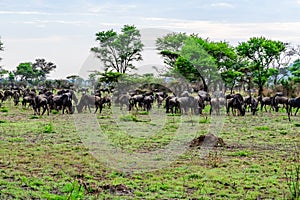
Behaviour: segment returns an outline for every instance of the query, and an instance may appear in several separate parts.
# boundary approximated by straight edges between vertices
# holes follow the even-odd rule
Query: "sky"
[[[134,25],[141,31],[143,41],[146,47],[143,53],[144,61],[135,64],[139,66],[164,65],[155,49],[154,40],[170,32],[178,32],[195,33],[204,38],[226,41],[235,46],[240,42],[247,41],[250,37],[263,36],[271,39],[300,44],[300,0],[188,0],[184,1],[164,0],[141,1],[135,0],[114,0],[110,1],[98,0],[25,0],[0,0],[0,34],[1,40],[4,44],[4,51],[0,53],[1,60],[0,65],[9,70],[13,70],[22,62],[33,62],[38,58],[44,58],[48,61],[56,64],[57,68],[50,74],[50,78],[64,78],[69,75],[81,75],[85,78],[89,70],[101,68],[101,65],[90,51],[91,47],[97,46],[94,35],[98,32],[113,29],[118,32],[125,24]]]

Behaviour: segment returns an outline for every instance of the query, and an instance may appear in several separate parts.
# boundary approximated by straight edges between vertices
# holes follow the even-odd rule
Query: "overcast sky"
[[[6,69],[13,70],[19,63],[33,61],[37,58],[43,58],[56,64],[58,69],[51,73],[51,77],[62,78],[72,74],[78,74],[90,54],[90,48],[97,45],[95,41],[95,32],[111,29],[118,31],[125,24],[134,25],[139,29],[145,29],[147,37],[153,36],[153,41],[157,35],[169,31],[195,33],[204,38],[208,37],[213,40],[225,40],[235,45],[240,41],[244,41],[254,36],[264,36],[271,39],[300,44],[300,0],[190,0],[184,1],[158,0],[147,1],[135,0],[114,0],[110,1],[92,0],[75,0],[71,1],[59,0],[0,0],[0,35],[5,49],[0,55],[3,59],[0,64]],[[154,57],[146,55],[146,60],[141,65],[158,63]]]

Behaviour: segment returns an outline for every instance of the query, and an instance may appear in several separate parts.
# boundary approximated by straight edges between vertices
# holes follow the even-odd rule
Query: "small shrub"
[[[270,130],[270,128],[266,126],[261,126],[259,127],[255,127],[256,130],[262,130],[263,131]]]
[[[295,123],[294,126],[296,127],[300,127],[300,123]]]
[[[51,113],[54,114],[59,114],[59,111],[55,110],[51,110]]]
[[[282,135],[287,135],[288,133],[289,132],[285,130],[281,130],[278,132]]]
[[[47,124],[44,126],[43,134],[44,133],[53,133],[54,131],[53,132],[54,127],[53,129],[53,124],[51,123]]]
[[[84,199],[84,194],[85,192],[84,187],[83,187],[76,181],[72,182],[74,183],[66,183],[62,190],[63,193],[66,193],[65,197],[68,197],[65,199]]]
[[[8,112],[10,110],[6,107],[2,107],[0,110],[2,112]]]
[[[249,153],[245,151],[237,151],[239,152],[235,152],[228,154],[231,156],[236,156],[245,157],[249,155]]]
[[[300,157],[298,147],[296,147],[296,151],[294,153],[292,157],[292,161],[289,167],[285,169],[285,174],[286,182],[290,191],[291,199],[300,199]]]
[[[201,118],[199,121],[199,123],[210,123],[210,120],[206,118]]]
[[[120,116],[120,120],[123,121],[132,121],[137,122],[138,120],[136,116],[132,115],[126,115],[124,116]]]
[[[36,115],[32,115],[31,114],[30,119],[38,119],[40,117]]]

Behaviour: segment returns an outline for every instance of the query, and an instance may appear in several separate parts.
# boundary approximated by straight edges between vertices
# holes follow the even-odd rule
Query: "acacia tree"
[[[285,50],[285,45],[280,41],[275,41],[261,37],[254,37],[245,42],[240,43],[237,47],[237,53],[246,60],[250,64],[246,67],[252,72],[253,82],[257,84],[259,88],[258,95],[262,95],[263,88],[269,77],[276,73],[274,69],[269,66],[274,60],[278,59],[279,55]]]
[[[21,63],[17,66],[16,71],[14,71],[15,76],[19,76],[20,77],[20,81],[25,81],[23,80],[27,81],[31,80],[34,76],[35,78],[35,72],[34,72],[32,67],[32,63],[28,62],[24,63]]]
[[[141,61],[142,57],[141,53],[144,45],[142,45],[140,32],[135,26],[125,25],[124,26],[119,34],[113,30],[103,31],[96,33],[96,41],[99,42],[99,47],[94,47],[90,50],[95,53],[98,58],[103,62],[105,70],[106,71],[109,69],[115,70],[117,72],[121,73],[125,73],[132,69],[136,69],[132,62],[135,61]]]
[[[32,68],[35,74],[35,77],[41,81],[45,81],[46,79],[47,74],[48,74],[56,68],[56,65],[54,63],[50,62],[46,62],[45,59],[36,59],[34,63],[32,64]]]
[[[0,66],[0,78],[2,78],[4,74],[7,74],[9,72],[1,67],[3,66]],[[0,51],[3,51],[4,50],[3,45],[3,44],[0,39]],[[1,56],[0,58],[0,62],[2,60]]]
[[[3,44],[0,39],[0,51],[3,51],[5,49],[3,48]],[[0,62],[2,60],[1,56],[0,58]]]

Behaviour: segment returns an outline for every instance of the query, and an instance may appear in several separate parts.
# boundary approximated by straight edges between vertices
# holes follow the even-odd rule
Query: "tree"
[[[56,68],[56,65],[54,63],[50,62],[46,62],[45,59],[36,59],[32,66],[34,73],[35,71],[36,78],[40,79],[40,81],[45,81],[46,79],[46,75],[48,74]]]
[[[289,68],[289,72],[291,73],[292,77],[291,77],[294,82],[296,83],[300,83],[300,59],[297,59]]]
[[[184,40],[185,40],[190,36],[188,36],[184,33],[180,33],[172,32],[174,33],[170,33],[162,37],[156,39],[156,49],[160,51],[160,55],[162,55],[164,59],[164,63],[167,64],[168,67],[173,68],[179,55],[179,51],[180,51],[184,44]]]
[[[237,47],[237,53],[246,60],[250,64],[246,67],[252,72],[253,78],[253,82],[257,84],[259,88],[258,95],[262,95],[263,88],[269,77],[275,73],[274,69],[270,68],[270,64],[275,60],[278,59],[279,55],[285,50],[285,45],[280,41],[275,41],[261,37],[254,37],[245,42],[240,43]]]
[[[3,48],[3,44],[0,39],[0,51],[3,51],[5,49]],[[0,62],[2,60],[1,56],[0,58]]]
[[[13,73],[17,76],[20,76],[20,80],[22,81],[24,80],[28,81],[28,80],[33,78],[35,76],[35,72],[34,72],[32,67],[32,63],[28,62],[24,63],[20,63],[17,67],[16,71]]]
[[[141,41],[141,37],[140,32],[135,26],[126,25],[121,29],[121,33],[119,34],[112,29],[107,31],[104,31],[96,33],[96,39],[99,43],[99,47],[94,47],[90,50],[96,54],[96,55],[103,63],[106,71],[109,69],[115,70],[117,72],[121,73],[125,73],[132,69],[136,69],[132,62],[135,61],[141,61],[142,57],[141,53],[143,49],[143,45]]]

